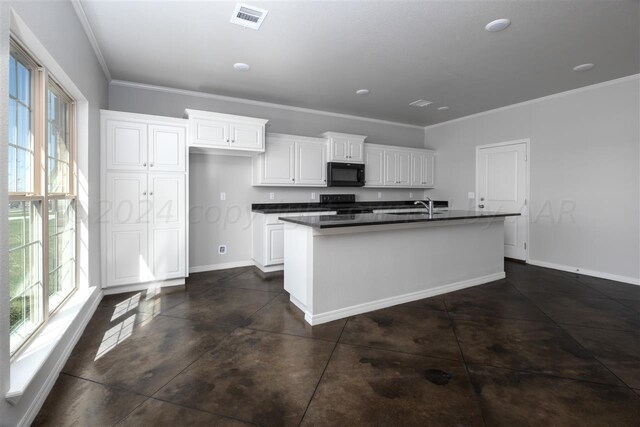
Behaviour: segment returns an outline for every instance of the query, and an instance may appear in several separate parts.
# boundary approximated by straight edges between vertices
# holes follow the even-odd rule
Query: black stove
[[[358,206],[355,201],[355,194],[320,194],[320,203],[322,206],[336,211],[338,215],[368,213],[372,213],[372,209],[366,207]]]

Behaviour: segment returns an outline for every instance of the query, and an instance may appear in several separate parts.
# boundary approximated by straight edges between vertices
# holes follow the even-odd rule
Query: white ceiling
[[[82,4],[112,77],[116,79],[172,87],[420,125],[427,125],[640,72],[640,4],[638,0],[408,1],[290,1],[266,2],[247,0],[248,4],[268,9],[269,13],[260,30],[244,29],[229,22],[236,2],[204,1],[122,1],[82,0]],[[483,30],[488,21],[504,17],[513,22],[505,31],[492,33]],[[408,103],[421,98],[434,102],[426,110],[409,107]],[[588,62],[597,64],[591,71],[580,73],[572,71],[573,66]],[[246,62],[252,66],[249,72],[233,71],[234,62]],[[356,96],[355,91],[362,88],[371,89],[369,96]],[[447,105],[451,109],[441,112],[436,108]]]

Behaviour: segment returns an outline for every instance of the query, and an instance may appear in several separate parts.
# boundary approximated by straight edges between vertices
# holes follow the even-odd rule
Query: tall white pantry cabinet
[[[188,120],[101,110],[101,185],[102,285],[106,293],[140,289],[151,283],[165,286],[184,284],[187,271],[187,188],[188,149],[187,144]]]

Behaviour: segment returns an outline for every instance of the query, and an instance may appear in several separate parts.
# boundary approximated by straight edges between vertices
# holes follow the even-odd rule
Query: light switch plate
[[[381,199],[382,198],[382,194],[383,193],[379,192],[378,192],[377,196],[378,194],[378,199]]]
[[[226,194],[225,192],[221,192],[220,195],[220,200],[222,201],[226,200]]]
[[[475,192],[468,192],[468,199],[475,199]]]
[[[413,193],[411,192],[409,192],[409,198],[413,198]]]
[[[315,200],[315,192],[312,192],[311,195],[311,200]]]
[[[271,192],[269,194],[269,198],[270,200],[274,200],[275,198],[275,193]]]

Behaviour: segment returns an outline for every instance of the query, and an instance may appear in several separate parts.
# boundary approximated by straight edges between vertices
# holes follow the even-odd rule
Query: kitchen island
[[[432,296],[504,278],[504,218],[519,213],[496,213],[465,211],[446,211],[431,215],[409,212],[382,214],[376,213],[282,217],[284,223],[284,286],[294,304],[304,312],[306,320],[311,326],[350,316]]]

